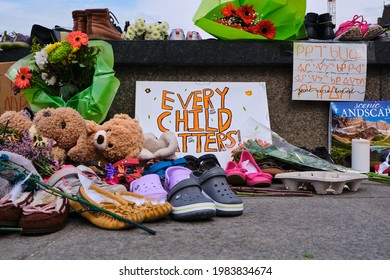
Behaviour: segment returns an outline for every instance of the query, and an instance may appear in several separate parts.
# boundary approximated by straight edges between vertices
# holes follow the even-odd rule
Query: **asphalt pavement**
[[[344,191],[339,195],[328,194],[308,196],[241,196],[244,201],[244,214],[236,217],[216,217],[211,220],[200,222],[177,222],[168,217],[156,222],[144,224],[156,231],[155,236],[139,228],[121,230],[105,230],[94,226],[86,219],[75,214],[70,216],[64,229],[50,234],[34,236],[28,236],[17,233],[0,233],[0,259],[7,260],[209,260],[303,260],[307,259],[322,260],[390,260],[390,185],[364,181],[357,192]],[[273,185],[272,188],[279,189],[281,185]]]

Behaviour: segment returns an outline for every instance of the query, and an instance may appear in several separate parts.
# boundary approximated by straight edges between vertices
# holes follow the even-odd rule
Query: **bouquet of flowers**
[[[126,26],[124,31],[122,34],[122,38],[125,40],[163,40],[167,39],[168,35],[169,24],[166,22],[162,22],[146,23],[143,18],[139,18],[134,22],[136,23]]]
[[[113,69],[113,54],[111,45],[103,41],[89,41],[88,35],[79,31],[73,31],[68,35],[67,40],[43,46],[33,42],[30,55],[18,61],[7,71],[6,76],[14,82],[14,93],[23,95],[34,112],[49,107],[55,108],[60,107],[71,107],[75,109],[86,119],[93,120],[98,123],[102,122],[106,116],[119,86],[119,81],[115,78]]]
[[[303,25],[306,9],[306,0],[286,0],[282,1],[278,0],[203,0],[193,18],[194,24],[217,38],[227,40],[268,40],[272,39],[277,40],[298,39],[306,36]]]
[[[17,71],[17,75],[14,81],[14,93],[17,94],[25,89],[33,87],[42,87],[51,95],[61,97],[64,101],[68,101],[72,97],[79,92],[91,85],[93,76],[96,59],[99,50],[88,45],[88,35],[79,31],[74,31],[69,34],[67,41],[59,42],[42,47],[37,43],[33,43],[30,67],[23,66]]]
[[[226,4],[226,7],[221,10],[222,15],[223,13],[223,18],[218,19],[217,22],[228,26],[244,30],[245,31],[263,36],[269,39],[273,39],[276,34],[276,29],[272,21],[259,18],[259,14],[253,9],[253,4],[252,6],[246,5],[241,6],[236,9],[232,4]]]

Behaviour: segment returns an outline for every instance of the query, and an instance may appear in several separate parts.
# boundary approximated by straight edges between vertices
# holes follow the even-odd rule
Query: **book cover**
[[[390,151],[390,101],[359,101],[357,102],[330,102],[329,144],[330,153],[334,161],[339,164],[349,167],[351,166],[351,153],[352,139],[366,139],[370,141],[370,168],[373,172],[375,165],[379,164],[385,160]]]

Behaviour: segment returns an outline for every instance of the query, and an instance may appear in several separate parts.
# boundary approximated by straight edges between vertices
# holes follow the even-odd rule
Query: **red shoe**
[[[246,181],[246,174],[247,170],[239,167],[237,163],[234,161],[229,161],[226,166],[225,170],[226,174],[226,179],[229,184],[235,186],[244,186]]]
[[[244,150],[241,154],[239,163],[239,167],[247,170],[246,175],[246,183],[248,186],[257,187],[267,187],[271,185],[273,177],[271,174],[263,172],[257,164],[250,152]]]

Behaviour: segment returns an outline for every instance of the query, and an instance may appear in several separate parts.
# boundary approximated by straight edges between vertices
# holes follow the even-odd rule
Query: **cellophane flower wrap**
[[[305,150],[295,146],[289,143],[273,131],[254,119],[252,117],[246,121],[241,130],[243,141],[238,146],[238,147],[231,151],[231,155],[234,160],[238,161],[243,150],[248,150],[256,161],[260,161],[266,159],[273,159],[287,164],[297,170],[307,170],[332,171],[347,172],[351,170],[346,167],[329,162]]]
[[[219,39],[226,40],[278,40],[299,39],[307,36],[304,30],[303,25],[306,9],[306,0],[207,0],[203,0],[193,18],[194,23],[205,31]]]
[[[88,41],[87,34],[71,32],[68,37],[68,41],[59,42],[40,47],[34,43],[31,54],[21,59],[9,68],[6,75],[14,84],[14,94],[22,94],[34,112],[47,108],[70,107],[76,110],[86,119],[99,123],[103,122],[107,115],[120,84],[113,69],[114,63],[114,57],[111,45],[105,41],[95,40]],[[77,38],[75,46],[71,44],[69,38],[72,35]]]

